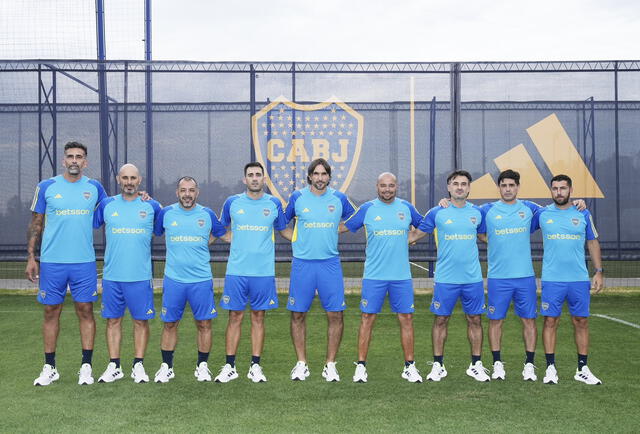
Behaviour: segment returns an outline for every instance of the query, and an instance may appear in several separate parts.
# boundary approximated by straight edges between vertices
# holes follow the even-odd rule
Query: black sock
[[[45,364],[49,364],[51,366],[55,368],[55,352],[53,352],[49,353],[45,352]]]
[[[501,361],[501,354],[500,350],[496,351],[492,351],[492,354],[494,363],[500,361]]]
[[[87,364],[91,365],[92,361],[92,357],[93,351],[92,349],[83,349],[82,352],[82,364],[88,363]]]
[[[226,364],[228,364],[232,366],[233,367],[235,367],[235,354],[233,355],[226,355]]]
[[[407,367],[414,363],[414,361],[412,360],[408,361],[410,360],[406,360],[405,363],[405,367]]]
[[[251,361],[251,365],[256,364],[260,365],[260,356],[258,356],[252,355]]]
[[[202,352],[198,351],[198,357],[197,366],[198,366],[203,362],[208,362],[209,352]]]
[[[434,363],[436,362],[441,364],[442,366],[443,364],[443,355],[438,356],[434,355]]]
[[[169,368],[173,368],[173,357],[174,351],[172,350],[161,350],[163,363],[167,364]]]
[[[555,353],[545,353],[545,355],[547,366],[554,365],[555,363]]]
[[[481,361],[481,355],[471,355],[471,362],[474,366],[476,362]]]
[[[134,358],[133,361],[132,366],[136,366],[134,365],[139,362],[142,363],[143,363],[143,358]]]
[[[116,364],[116,368],[120,368],[120,358],[112,358],[111,357],[110,362],[112,362]]]
[[[529,363],[534,364],[535,352],[526,351],[526,358],[525,363]]]
[[[581,371],[583,367],[587,365],[587,358],[588,356],[586,354],[582,355],[583,354],[578,354],[578,371]]]
[[[360,364],[366,367],[366,361],[362,360],[360,360],[356,363],[359,364]]]

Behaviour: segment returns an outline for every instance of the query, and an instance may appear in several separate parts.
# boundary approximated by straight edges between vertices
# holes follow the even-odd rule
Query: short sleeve
[[[233,201],[237,196],[232,196],[228,198],[227,198],[223,205],[221,213],[220,221],[223,226],[228,227],[231,223],[231,219],[230,208]]]
[[[586,239],[589,240],[593,240],[598,238],[598,234],[593,221],[593,218],[589,211],[585,209],[585,210],[581,211],[585,219],[586,223]]]
[[[171,206],[169,206],[160,210],[160,211],[157,216],[154,220],[154,234],[157,236],[161,236],[164,232],[164,228],[163,224],[164,216],[171,208]]]
[[[540,229],[540,225],[539,222],[541,213],[545,210],[541,207],[534,213],[531,222],[530,232],[533,233],[539,229]]]
[[[93,228],[96,229],[100,228],[104,223],[104,209],[109,200],[105,199],[101,201],[100,201],[93,215]]]
[[[215,237],[219,237],[223,236],[226,232],[226,227],[222,225],[222,224],[214,212],[210,209],[205,207],[205,211],[209,214],[211,221],[212,225],[211,226],[211,234]]]
[[[480,234],[486,234],[486,219],[479,206],[474,206],[474,209],[478,210],[480,214],[480,222],[479,224],[476,228],[477,233]]]
[[[41,214],[45,214],[46,210],[46,198],[45,194],[48,187],[54,182],[51,178],[40,182],[37,186],[34,195],[33,201],[31,207],[31,211]]]
[[[363,226],[367,211],[370,208],[371,204],[369,201],[360,207],[352,216],[347,219],[344,223],[348,230],[352,232],[356,232]]]
[[[273,224],[274,229],[279,231],[285,229],[287,225],[287,220],[283,211],[280,200],[272,196],[271,200],[275,205],[277,214]]]
[[[341,218],[342,220],[346,220],[350,218],[355,212],[355,208],[346,195],[340,192],[337,192],[341,201],[342,205],[342,213]]]
[[[437,212],[444,208],[438,206],[429,210],[422,220],[417,229],[423,232],[428,233],[433,233],[436,226],[435,219]]]
[[[89,182],[90,183],[96,188],[97,192],[97,203],[101,202],[104,199],[108,197],[106,192],[104,188],[100,182],[94,179],[90,179]]]
[[[287,225],[295,216],[295,204],[296,200],[300,197],[301,193],[298,191],[294,191],[291,195],[287,204],[284,212]]]

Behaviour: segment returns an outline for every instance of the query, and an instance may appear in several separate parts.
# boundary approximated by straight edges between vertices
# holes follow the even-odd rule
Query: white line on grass
[[[429,269],[418,264],[413,262],[410,262],[410,264],[419,268],[425,271],[429,272]]]
[[[607,315],[599,314],[593,314],[593,316],[606,319],[626,325],[639,329],[640,329],[640,325],[623,320],[613,317]]]

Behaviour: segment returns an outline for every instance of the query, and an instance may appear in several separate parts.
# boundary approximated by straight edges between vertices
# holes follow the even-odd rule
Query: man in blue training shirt
[[[306,316],[317,291],[328,320],[328,333],[326,361],[322,374],[327,382],[336,382],[340,380],[335,361],[343,333],[343,312],[345,308],[343,275],[338,250],[338,231],[340,221],[348,219],[355,211],[346,195],[329,187],[331,176],[331,167],[325,159],[319,158],[311,162],[308,168],[307,182],[309,186],[294,192],[290,197],[285,212],[287,221],[296,220],[292,237],[293,258],[287,307],[291,312],[291,335],[298,360],[291,372],[291,379],[304,381],[309,375],[306,357]]]
[[[210,264],[209,237],[221,237],[227,232],[213,211],[196,203],[199,192],[196,180],[188,175],[179,179],[176,192],[179,202],[163,208],[155,222],[154,233],[158,236],[165,234],[166,256],[164,275],[161,318],[164,323],[161,340],[162,363],[154,378],[155,382],[166,383],[175,377],[173,366],[173,356],[177,341],[178,327],[188,300],[194,316],[197,332],[198,359],[194,374],[198,381],[212,381],[207,362],[211,346],[211,319],[217,316],[213,290],[213,278]]]
[[[434,358],[432,369],[427,379],[431,381],[439,381],[447,375],[443,362],[444,346],[447,335],[448,322],[459,297],[467,320],[468,336],[471,348],[471,363],[466,371],[468,375],[481,382],[490,381],[487,369],[483,367],[481,360],[483,333],[481,315],[485,311],[483,283],[476,240],[478,235],[486,233],[484,220],[480,208],[466,201],[470,191],[471,175],[463,170],[456,170],[447,177],[447,187],[453,206],[446,208],[438,206],[429,210],[418,228],[409,235],[409,243],[414,242],[429,233],[433,233],[436,240],[437,250],[437,260],[433,298],[430,309],[435,315],[432,331],[432,339]]]
[[[523,337],[525,348],[525,360],[522,374],[524,381],[537,381],[534,364],[537,335],[536,319],[537,315],[537,300],[535,275],[532,264],[530,238],[532,217],[541,206],[533,202],[517,199],[520,183],[520,174],[512,170],[505,170],[499,174],[498,181],[500,200],[483,205],[481,209],[486,223],[487,235],[479,234],[479,239],[488,243],[488,257],[487,290],[488,296],[489,340],[494,362],[493,366],[492,379],[506,379],[506,373],[501,357],[501,348],[502,328],[509,306],[513,300],[515,313],[520,317],[523,327]],[[584,200],[577,200],[573,202],[581,209],[585,208]],[[447,207],[449,201],[445,199],[440,202],[441,206]]]
[[[358,360],[353,378],[353,382],[367,382],[366,360],[374,324],[388,292],[392,312],[397,313],[400,326],[401,342],[404,354],[405,364],[401,377],[410,382],[423,382],[415,363],[414,350],[414,330],[413,325],[414,297],[408,250],[408,234],[411,227],[419,227],[422,217],[410,202],[396,198],[397,188],[397,177],[386,171],[378,176],[377,189],[378,198],[365,203],[344,223],[339,226],[341,231],[349,230],[355,232],[364,226],[366,231],[367,242],[365,263],[360,306],[362,312],[358,338]]]
[[[544,384],[557,384],[558,376],[555,364],[555,348],[557,332],[563,304],[567,301],[573,324],[578,357],[578,364],[574,379],[590,385],[602,384],[600,380],[591,372],[587,365],[589,338],[588,318],[589,314],[591,284],[597,294],[603,287],[603,273],[600,247],[592,217],[588,210],[579,211],[569,202],[572,191],[572,181],[567,175],[556,175],[550,180],[551,193],[554,203],[536,213],[532,222],[534,228],[541,228],[544,248],[542,276],[541,312],[544,317],[543,338],[547,367],[543,380]],[[595,272],[592,283],[590,281],[585,259],[585,240]]]
[[[143,365],[143,361],[149,337],[149,329],[148,320],[155,317],[152,274],[151,241],[153,234],[154,222],[161,210],[160,204],[154,200],[142,201],[138,191],[142,179],[137,167],[132,164],[125,164],[120,169],[117,180],[121,188],[121,194],[103,199],[94,213],[94,229],[105,225],[106,248],[102,284],[102,316],[107,319],[106,328],[106,337],[110,360],[106,369],[98,381],[108,383],[118,380],[124,377],[120,362],[120,349],[122,329],[122,320],[126,307],[130,311],[134,325],[134,343],[135,357],[133,361],[131,377],[135,383],[145,383],[149,381]]]
[[[95,320],[93,314],[93,302],[97,300],[97,279],[92,222],[95,205],[107,195],[99,182],[82,175],[87,165],[87,147],[79,142],[69,142],[64,146],[63,174],[40,182],[37,186],[31,208],[32,216],[28,231],[26,277],[33,282],[39,281],[38,301],[44,305],[43,335],[45,356],[45,364],[39,376],[33,383],[37,386],[46,386],[59,379],[59,374],[56,368],[55,356],[60,316],[68,285],[71,292],[79,321],[82,350],[82,362],[79,374],[78,384],[93,384],[91,363],[95,336]],[[36,253],[41,237],[40,266],[36,260]]]
[[[265,332],[264,320],[266,310],[278,308],[278,300],[275,282],[275,253],[274,230],[282,231],[286,230],[286,221],[280,200],[264,192],[264,168],[259,162],[252,162],[245,165],[243,182],[247,187],[246,192],[229,197],[225,202],[221,214],[221,223],[231,231],[232,237],[223,293],[220,303],[221,307],[230,311],[226,332],[226,362],[215,379],[216,382],[226,383],[238,377],[235,365],[235,358],[240,339],[242,322],[247,304],[251,305],[251,331],[252,353],[251,365],[247,377],[254,382],[262,382],[267,381],[260,364],[260,359],[264,344]]]

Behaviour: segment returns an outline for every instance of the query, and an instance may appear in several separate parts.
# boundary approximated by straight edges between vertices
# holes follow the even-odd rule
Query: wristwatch
[[[602,268],[596,268],[594,270],[597,274],[598,272],[603,273],[604,269]]]

